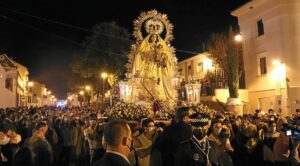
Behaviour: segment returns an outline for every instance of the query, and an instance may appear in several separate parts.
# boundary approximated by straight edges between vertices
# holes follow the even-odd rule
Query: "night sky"
[[[237,28],[237,19],[229,15],[231,11],[250,0],[144,0],[0,0],[0,53],[5,53],[16,61],[28,67],[30,74],[30,79],[45,83],[48,89],[51,89],[58,98],[64,98],[69,89],[68,82],[72,76],[69,66],[73,54],[81,51],[83,49],[76,43],[81,43],[90,32],[80,30],[44,21],[23,14],[19,14],[6,10],[8,9],[36,16],[50,20],[72,25],[86,29],[90,29],[98,23],[114,21],[121,26],[126,27],[131,34],[133,31],[133,21],[139,16],[140,12],[155,9],[168,15],[170,21],[174,26],[174,34],[175,40],[171,43],[177,49],[195,52],[202,52],[202,43],[206,41],[210,34],[214,32],[224,32],[231,25]],[[180,60],[194,55],[177,51],[176,55]]]

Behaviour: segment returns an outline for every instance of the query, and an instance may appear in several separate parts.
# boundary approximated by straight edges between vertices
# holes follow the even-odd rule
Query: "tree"
[[[208,45],[207,50],[210,54],[212,59],[223,69],[227,75],[230,98],[238,98],[239,80],[243,70],[243,66],[241,44],[234,40],[235,34],[232,29],[231,26],[228,33],[229,34],[212,34]]]
[[[89,84],[93,86],[93,89],[97,96],[100,94],[103,81],[101,79],[100,74],[104,71],[117,78],[121,76],[124,72],[125,68],[125,64],[127,60],[127,55],[129,52],[131,44],[129,32],[125,29],[121,27],[114,22],[104,22],[96,25],[93,29],[93,33],[84,40],[83,45],[83,52],[79,54],[75,54],[70,65],[72,72],[76,74],[80,77],[85,79]]]

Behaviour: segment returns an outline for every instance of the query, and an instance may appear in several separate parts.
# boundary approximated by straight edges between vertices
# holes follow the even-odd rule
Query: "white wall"
[[[203,60],[208,57],[208,54],[206,53],[202,53],[197,55],[196,55],[190,58],[184,60],[177,63],[177,68],[178,70],[181,69],[181,75],[185,80],[187,82],[191,81],[192,77],[193,78],[196,80],[202,79],[204,78],[206,73],[205,72],[204,70],[202,72],[200,69],[198,73],[197,71],[197,67],[199,63],[202,63],[203,66]],[[188,69],[189,66],[191,66],[191,69]],[[204,69],[204,67],[202,68]]]
[[[12,92],[5,88],[6,73],[2,66],[0,64],[0,108],[13,107],[17,106],[16,105],[16,98],[14,92]]]
[[[227,89],[215,89],[215,93],[216,99],[217,99],[222,102],[225,103],[226,103],[228,98],[229,98],[229,90]],[[250,101],[248,99],[248,91],[249,90],[241,89],[237,92],[239,93],[239,98],[240,98],[242,102],[246,102]]]
[[[300,70],[300,18],[300,0],[259,0],[255,1],[251,1],[233,12],[231,13],[238,18],[241,33],[243,36],[243,54],[245,67],[246,87],[249,91],[249,101],[251,105],[251,109],[262,107],[261,103],[269,103],[269,108],[279,108],[276,105],[276,81],[272,79],[271,74],[275,67],[272,62],[277,59],[286,65],[286,75],[289,80],[288,84],[285,80],[281,85],[282,91],[281,104],[280,106],[283,110],[283,115],[287,115],[291,113],[300,105],[295,102],[298,100],[300,101],[300,77],[297,75]],[[259,63],[258,59],[262,56],[267,57],[267,75],[259,75]],[[257,21],[262,19],[264,26],[264,36],[258,36],[257,29]],[[287,84],[292,90],[287,94]],[[271,101],[269,102],[260,102],[262,101]]]

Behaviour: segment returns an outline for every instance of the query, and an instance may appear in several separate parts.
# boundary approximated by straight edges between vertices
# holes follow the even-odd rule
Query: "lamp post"
[[[82,90],[80,91],[79,92],[80,98],[82,99],[81,102],[81,106],[83,106],[84,98],[84,91]]]
[[[236,36],[235,34],[234,40],[239,43],[240,42],[242,41],[242,37],[241,34],[237,34]]]
[[[90,92],[91,88],[88,84],[87,86],[86,84],[85,89],[87,91],[86,98],[87,96],[87,101],[88,103],[86,104],[90,105],[91,93]]]
[[[101,75],[101,76],[103,80],[103,84],[102,93],[102,97],[103,97],[102,101],[104,104],[104,94],[105,84],[105,80],[107,77],[107,73],[105,72],[104,71]]]
[[[27,93],[26,91],[27,99],[26,104],[29,105],[27,104],[31,104],[33,99],[32,100],[33,95],[32,97],[32,91],[33,83],[34,82],[31,81],[27,82]]]

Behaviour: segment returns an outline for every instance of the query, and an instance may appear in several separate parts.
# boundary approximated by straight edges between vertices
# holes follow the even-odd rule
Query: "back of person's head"
[[[131,134],[131,131],[127,122],[125,121],[119,120],[115,120],[108,123],[104,130],[104,139],[107,145],[112,147],[116,147],[120,145],[122,138],[127,137]]]
[[[47,123],[43,121],[41,121],[37,123],[34,129],[34,131],[38,131],[42,128],[47,126]]]
[[[184,120],[187,116],[188,118],[191,113],[191,109],[188,107],[182,107],[176,110],[175,119],[177,122],[181,122],[184,121]]]

